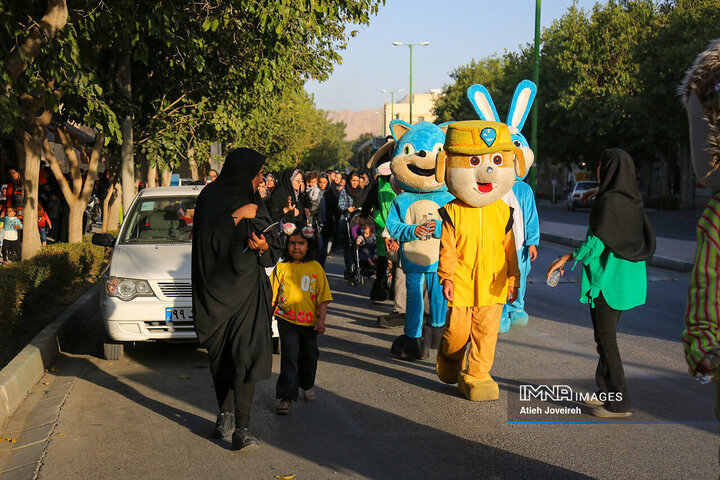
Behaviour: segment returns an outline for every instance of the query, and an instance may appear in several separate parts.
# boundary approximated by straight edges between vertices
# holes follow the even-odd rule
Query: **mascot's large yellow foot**
[[[459,391],[468,399],[472,401],[484,401],[497,400],[499,397],[499,386],[488,374],[486,379],[480,379],[471,376],[465,372],[460,372],[458,382]]]
[[[448,384],[453,384],[458,383],[459,375],[462,368],[462,363],[463,359],[456,361],[449,359],[439,352],[437,356],[436,371],[438,376],[441,381]]]

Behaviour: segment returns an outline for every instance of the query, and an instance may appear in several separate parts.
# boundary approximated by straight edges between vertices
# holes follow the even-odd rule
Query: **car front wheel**
[[[115,342],[107,338],[106,338],[103,345],[103,352],[105,360],[114,361],[121,360],[124,355],[124,344]]]

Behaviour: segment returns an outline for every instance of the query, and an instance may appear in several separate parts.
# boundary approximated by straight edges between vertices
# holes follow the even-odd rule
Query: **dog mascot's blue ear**
[[[389,128],[392,135],[396,143],[405,133],[406,133],[412,128],[411,124],[402,120],[395,119],[390,122]]]

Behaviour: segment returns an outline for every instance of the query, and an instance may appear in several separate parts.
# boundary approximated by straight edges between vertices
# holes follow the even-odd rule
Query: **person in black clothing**
[[[337,201],[334,192],[330,187],[328,176],[324,173],[319,176],[318,185],[321,191],[321,195],[316,218],[320,233],[318,236],[318,254],[317,261],[324,267],[328,252],[328,245],[332,238],[336,229]]]
[[[281,221],[285,223],[305,224],[307,203],[305,194],[301,190],[303,181],[301,172],[296,169],[288,169],[280,174],[278,181],[269,201],[269,211],[273,221]]]
[[[271,318],[272,290],[264,267],[272,267],[277,261],[282,248],[279,235],[261,233],[273,222],[257,192],[266,158],[252,149],[240,148],[229,153],[221,173],[216,180],[204,188],[198,197],[193,226],[192,265],[193,317],[198,340],[207,349],[216,396],[220,411],[215,428],[215,437],[226,438],[232,433],[232,447],[237,450],[259,445],[259,442],[249,430],[250,412],[256,382],[270,377],[272,364]]]

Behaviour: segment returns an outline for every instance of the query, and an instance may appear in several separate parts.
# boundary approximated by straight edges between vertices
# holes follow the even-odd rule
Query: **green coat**
[[[382,233],[386,227],[385,223],[392,203],[396,195],[389,180],[389,177],[383,176],[378,177],[378,201],[380,208],[373,211],[373,216],[375,223],[375,231],[377,239],[377,254],[380,256],[386,256],[386,252],[384,240],[382,237]]]
[[[632,262],[616,256],[589,228],[585,241],[572,253],[575,260],[583,263],[580,303],[588,303],[594,307],[594,299],[598,297],[601,292],[609,306],[616,310],[628,310],[645,303],[647,288],[646,266],[644,261]]]

